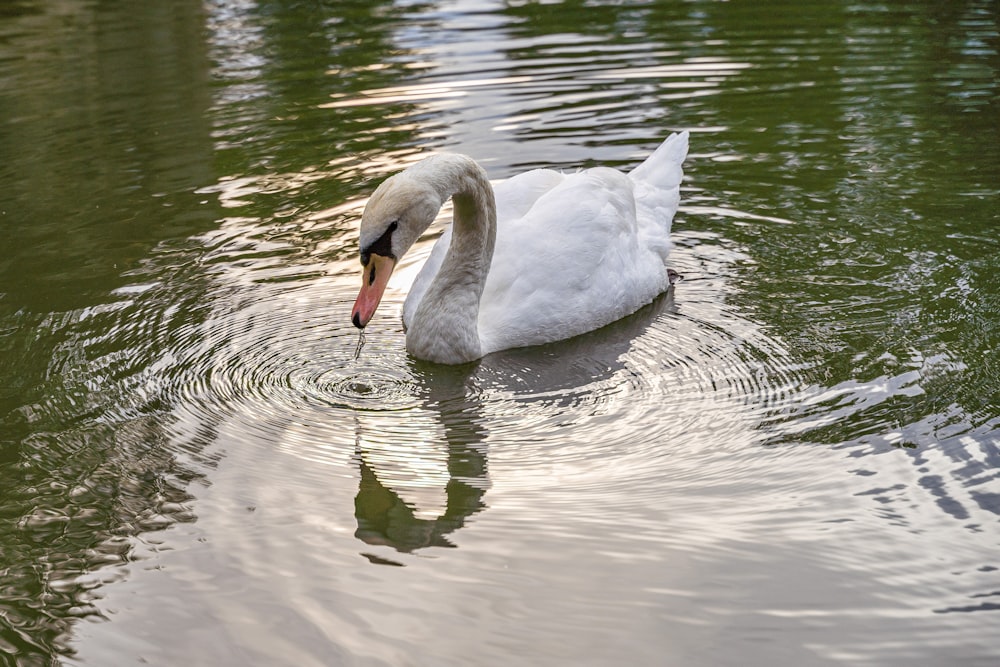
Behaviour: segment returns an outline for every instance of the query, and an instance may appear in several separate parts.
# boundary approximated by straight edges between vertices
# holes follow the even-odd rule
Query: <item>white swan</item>
[[[448,364],[469,362],[497,350],[540,344],[567,338],[604,326],[639,309],[668,288],[671,280],[665,261],[671,247],[670,226],[679,202],[679,188],[689,133],[672,134],[651,156],[628,174],[604,166],[567,174],[539,169],[523,173],[492,187],[484,170],[469,157],[447,153],[429,157],[384,181],[374,192],[363,213],[360,230],[360,252],[364,282],[353,308],[352,322],[363,329],[373,316],[395,264],[430,225],[449,196],[454,200],[453,224],[443,233],[413,284],[402,309],[407,351],[417,358]]]

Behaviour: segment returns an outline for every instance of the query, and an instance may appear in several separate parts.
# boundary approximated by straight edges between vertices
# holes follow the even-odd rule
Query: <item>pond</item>
[[[0,665],[973,665],[1000,662],[1000,14],[994,0],[900,3],[518,0],[296,2],[291,0],[185,0],[169,3],[15,0],[0,8],[0,213],[5,242],[0,268]],[[685,130],[691,137],[669,263],[684,279],[644,309],[605,328],[563,342],[497,353],[458,368],[422,362],[406,355],[400,313],[409,283],[449,218],[448,210],[403,261],[360,347],[350,310],[361,282],[357,234],[366,199],[381,180],[435,150],[470,154],[499,182],[531,168],[634,167],[670,133]]]

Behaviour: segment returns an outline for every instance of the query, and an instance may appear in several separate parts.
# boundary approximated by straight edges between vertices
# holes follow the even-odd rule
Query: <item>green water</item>
[[[16,0],[0,6],[0,609],[0,665],[222,665],[836,665],[994,664],[1000,660],[1000,100],[1000,7],[991,0],[904,3],[736,2],[266,2],[254,0],[157,3]],[[685,280],[650,307],[604,330],[543,348],[504,352],[457,371],[407,358],[399,316],[406,285],[440,228],[414,250],[371,325],[360,356],[349,312],[358,287],[357,225],[366,198],[379,181],[431,150],[471,154],[498,180],[535,167],[634,166],[670,132],[692,132],[671,261]]]

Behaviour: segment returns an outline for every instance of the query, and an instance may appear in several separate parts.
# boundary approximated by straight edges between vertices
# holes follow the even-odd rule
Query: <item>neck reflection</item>
[[[355,498],[356,537],[368,545],[390,547],[401,553],[409,553],[429,547],[455,547],[449,535],[465,525],[467,519],[486,507],[483,497],[489,487],[487,464],[486,431],[477,400],[467,391],[466,382],[475,366],[448,368],[418,364],[415,370],[422,382],[423,406],[406,412],[358,414],[355,452],[360,470],[359,490]],[[371,553],[362,553],[374,563],[399,565],[403,564]]]

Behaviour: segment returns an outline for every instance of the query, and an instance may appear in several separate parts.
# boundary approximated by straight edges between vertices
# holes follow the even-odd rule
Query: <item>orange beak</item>
[[[356,327],[363,329],[372,318],[379,304],[396,263],[396,259],[372,253],[363,270],[363,284],[353,308],[352,321]]]

